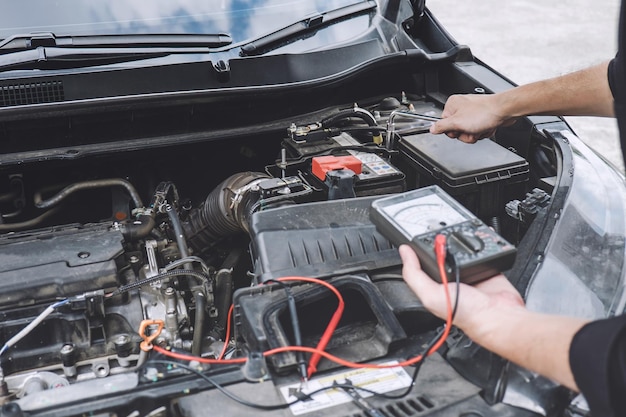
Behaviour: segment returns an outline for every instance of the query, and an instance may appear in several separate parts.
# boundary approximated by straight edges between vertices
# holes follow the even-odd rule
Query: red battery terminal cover
[[[362,170],[362,161],[351,155],[347,155],[345,156],[328,156],[314,157],[312,160],[312,171],[314,175],[322,181],[324,181],[326,177],[326,173],[333,170],[348,169],[352,170],[356,175],[361,174]]]

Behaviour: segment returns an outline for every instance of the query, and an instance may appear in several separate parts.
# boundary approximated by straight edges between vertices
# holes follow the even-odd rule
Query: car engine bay
[[[290,345],[316,346],[335,312],[336,299],[324,286],[311,282],[297,282],[299,277],[323,280],[341,291],[345,302],[344,314],[324,351],[355,363],[397,357],[430,337],[442,323],[426,312],[401,279],[398,249],[374,226],[369,217],[370,203],[379,197],[437,185],[513,245],[520,245],[537,212],[549,204],[556,174],[551,146],[524,121],[492,138],[470,145],[427,131],[441,113],[441,105],[430,97],[398,91],[293,117],[289,115],[260,127],[251,123],[212,139],[176,141],[163,135],[163,143],[149,142],[151,131],[116,131],[131,138],[124,149],[112,141],[90,156],[69,141],[55,158],[46,157],[15,138],[16,152],[30,157],[23,163],[5,161],[0,191],[0,252],[6,261],[0,266],[0,327],[2,384],[0,394],[3,404],[18,404],[23,412],[45,410],[49,405],[62,406],[68,399],[51,399],[56,388],[74,389],[68,396],[88,399],[83,383],[104,382],[146,367],[147,352],[140,347],[145,343],[186,355],[210,359],[244,357]],[[268,369],[244,369],[244,379],[302,377],[303,354],[281,350],[268,359]],[[178,377],[161,369],[158,377],[141,374],[131,386]],[[322,358],[316,371],[335,370],[339,365]],[[300,325],[296,332],[290,312],[295,301]],[[210,116],[217,126],[227,124],[218,115]],[[117,127],[116,118],[96,122]],[[54,140],[64,134],[48,127]],[[92,124],[94,146],[101,144]]]

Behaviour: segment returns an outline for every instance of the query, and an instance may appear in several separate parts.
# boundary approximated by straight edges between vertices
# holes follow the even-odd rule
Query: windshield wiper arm
[[[344,19],[370,11],[377,7],[376,1],[372,0],[368,0],[333,10],[313,15],[296,22],[241,46],[240,56],[249,56],[260,55],[270,50],[274,45],[279,45],[293,38],[296,38],[317,30],[322,27]]]
[[[125,48],[140,47],[144,48],[151,47],[193,47],[218,48],[232,44],[232,39],[230,35],[222,33],[216,34],[126,34],[71,36],[58,36],[50,32],[34,33],[13,35],[0,41],[0,53],[35,49],[41,47],[86,48]]]

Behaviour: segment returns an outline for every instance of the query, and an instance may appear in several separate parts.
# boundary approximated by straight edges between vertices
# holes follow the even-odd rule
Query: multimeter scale
[[[516,257],[516,248],[436,185],[378,198],[372,202],[370,208],[370,218],[381,234],[388,238],[394,245],[409,244],[417,254],[424,271],[435,280],[441,281],[434,248],[435,237],[440,233],[446,236],[448,252],[459,271],[461,282],[474,283],[511,268]],[[452,261],[449,255],[445,265],[449,282],[455,278],[451,276]]]

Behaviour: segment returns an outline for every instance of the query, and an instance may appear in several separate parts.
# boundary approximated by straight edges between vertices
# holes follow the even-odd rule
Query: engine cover
[[[263,281],[283,276],[296,275],[326,278],[343,273],[370,271],[397,266],[402,263],[397,251],[390,241],[379,233],[369,217],[370,204],[377,196],[367,196],[348,199],[316,202],[283,207],[254,213],[251,220],[252,253],[254,257],[256,274]]]
[[[123,253],[122,243],[123,239],[121,232],[102,228],[84,230],[72,228],[52,233],[46,232],[4,236],[0,244],[0,308],[13,307],[52,301],[88,291],[119,286],[119,282],[115,260]]]
[[[104,290],[115,288],[125,282],[124,273],[121,269],[124,251],[122,235],[119,231],[99,225],[84,228],[66,227],[61,230],[5,235],[0,243],[0,306],[2,317],[0,324],[0,338],[5,341],[14,336],[52,303],[66,298],[84,294],[93,294],[63,306],[62,311],[55,311],[32,332],[18,342],[15,349],[9,349],[3,356],[3,370],[8,374],[45,366],[54,363],[72,367],[72,377],[76,374],[75,366],[87,367],[98,376],[106,376],[112,366],[105,357],[116,354],[116,341],[121,337],[130,342],[136,337],[135,333],[143,317],[141,303],[137,294],[130,294],[126,297],[108,301],[104,297]]]

